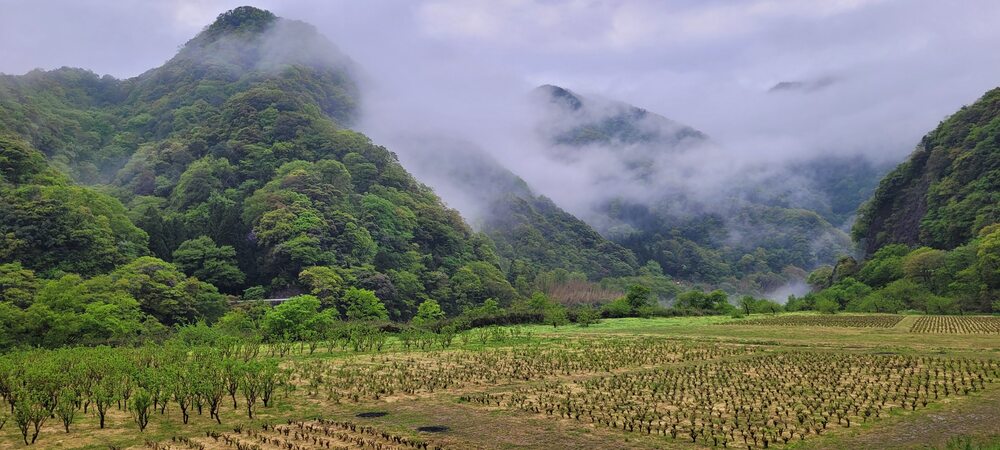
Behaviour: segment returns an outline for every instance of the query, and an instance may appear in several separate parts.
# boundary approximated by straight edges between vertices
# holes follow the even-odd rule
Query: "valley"
[[[274,11],[222,2],[133,5],[147,15],[107,23],[128,38],[89,48],[122,64],[123,44],[157,44],[161,50],[109,76],[97,73],[109,60],[94,58],[94,69],[36,63],[49,69],[20,70],[25,61],[52,61],[39,45],[75,62],[74,42],[1,36],[0,102],[0,448],[194,450],[676,448],[875,448],[998,449],[1000,440],[1000,94],[986,59],[938,46],[940,35],[983,46],[995,26],[966,27],[991,16],[954,9],[933,33],[901,18],[944,6],[854,2],[823,7],[671,4],[686,27],[652,21],[666,7],[640,3],[567,5],[562,2],[496,2],[340,5],[302,0],[274,6]],[[865,32],[837,37],[856,45],[832,48],[815,40],[850,23],[886,38],[894,58],[870,58]],[[562,17],[605,7],[614,11],[583,22],[612,30],[551,47],[564,34]],[[68,3],[47,10],[65,24],[43,27],[47,38],[102,22],[67,20]],[[12,4],[10,15],[41,24],[33,12]],[[86,4],[87,15],[115,12],[115,4]],[[768,26],[717,26],[728,17]],[[535,12],[512,28],[498,24],[527,11]],[[860,55],[838,68],[824,66],[847,53]],[[537,35],[494,34],[523,26]]]

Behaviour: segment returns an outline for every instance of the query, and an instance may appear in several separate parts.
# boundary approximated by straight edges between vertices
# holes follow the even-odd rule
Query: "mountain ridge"
[[[997,142],[1000,131],[1000,88],[988,92],[971,105],[963,107],[923,138],[910,157],[884,178],[870,201],[861,208],[859,219],[853,230],[855,238],[862,241],[867,255],[888,244],[924,245],[949,250],[965,243],[985,227],[1000,220],[1000,181],[1000,146]]]
[[[388,150],[347,128],[356,110],[358,92],[350,73],[352,63],[326,51],[336,48],[311,27],[281,19],[253,7],[224,13],[165,64],[125,81],[73,69],[0,77],[0,129],[24,136],[47,155],[49,163],[75,178],[117,198],[127,209],[128,219],[141,226],[151,242],[135,256],[153,254],[168,262],[182,249],[194,255],[235,255],[223,263],[244,273],[246,282],[225,286],[230,295],[259,286],[265,291],[292,293],[315,290],[316,276],[299,277],[318,266],[337,285],[331,306],[342,308],[340,293],[348,285],[373,290],[395,320],[414,315],[418,303],[433,296],[452,314],[492,297],[507,305],[517,296],[502,275],[492,242],[471,230],[456,211],[446,208],[434,193],[414,179]],[[289,42],[312,42],[291,53],[276,52]],[[14,230],[16,239],[35,237],[24,227]],[[0,218],[2,224],[14,223],[17,210]],[[15,262],[16,255],[7,253],[0,263]],[[148,304],[147,314],[160,314],[158,307]],[[25,260],[27,269],[46,269]],[[163,316],[164,323],[187,319]],[[201,270],[196,264],[185,267],[193,272]]]

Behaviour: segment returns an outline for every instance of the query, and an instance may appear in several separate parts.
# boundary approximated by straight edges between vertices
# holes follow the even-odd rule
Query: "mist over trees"
[[[2,259],[10,273],[43,286],[71,276],[88,280],[79,290],[106,282],[132,317],[121,334],[147,333],[146,322],[168,325],[217,320],[228,307],[225,297],[261,285],[266,296],[316,290],[342,301],[362,299],[359,315],[408,319],[428,295],[448,305],[480,303],[488,295],[509,301],[511,288],[499,270],[492,242],[472,232],[455,211],[445,208],[429,189],[415,181],[387,150],[345,127],[357,106],[349,61],[307,24],[287,21],[255,8],[239,8],[222,15],[164,65],[133,79],[117,80],[73,68],[0,79],[0,125],[7,134],[2,141]],[[12,314],[42,314],[45,288],[35,291],[19,286]],[[319,267],[330,268],[344,282],[331,293],[315,275]],[[53,313],[81,313],[92,304],[49,306]],[[357,291],[378,296],[381,312]]]

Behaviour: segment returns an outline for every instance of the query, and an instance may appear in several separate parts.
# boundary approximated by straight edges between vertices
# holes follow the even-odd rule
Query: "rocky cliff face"
[[[944,121],[933,131],[924,137],[911,156],[883,179],[873,196],[861,209],[853,233],[868,255],[888,244],[899,243],[949,249],[963,244],[975,236],[979,230],[1000,220],[1000,89],[994,89],[970,106],[966,106]]]

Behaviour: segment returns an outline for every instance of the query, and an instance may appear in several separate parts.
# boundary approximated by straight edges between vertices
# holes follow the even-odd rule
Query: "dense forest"
[[[501,270],[490,238],[473,232],[458,215],[403,169],[392,153],[347,128],[357,104],[351,62],[307,24],[280,19],[266,11],[244,7],[223,14],[164,65],[129,80],[115,80],[75,68],[0,77],[0,166],[3,176],[0,224],[4,322],[18,325],[4,330],[41,340],[52,328],[45,323],[72,326],[58,315],[108,314],[120,316],[122,329],[94,332],[129,334],[152,326],[217,319],[226,309],[225,295],[257,298],[321,292],[343,316],[348,289],[355,288],[376,295],[392,319],[413,317],[420,303],[433,297],[451,314],[491,298],[508,305],[516,295]]]
[[[491,182],[480,201],[495,213],[476,232],[401,166],[394,154],[351,129],[359,101],[352,62],[308,25],[279,18],[263,10],[243,6],[223,14],[164,65],[125,81],[70,68],[0,77],[0,174],[4,194],[0,204],[0,320],[4,324],[0,345],[57,346],[68,344],[131,343],[163,337],[173,327],[204,322],[237,329],[260,326],[266,316],[296,311],[300,320],[322,313],[331,319],[409,320],[413,317],[466,314],[501,321],[546,317],[554,305],[540,291],[571,301],[606,301],[620,296],[635,283],[646,284],[661,301],[674,297],[679,287],[654,264],[641,268],[632,253],[602,237],[589,226],[531,190],[521,179],[485,159],[467,158],[474,171],[450,175]],[[294,298],[269,314],[254,308],[265,298]],[[269,339],[296,338],[301,330],[269,332]],[[328,322],[307,320],[314,331]]]
[[[1000,149],[1000,89],[994,89],[945,120],[922,140],[910,157],[882,180],[871,199],[862,206],[852,232],[867,256],[860,264],[852,258],[841,259],[835,266],[820,267],[808,279],[820,292],[803,300],[819,309],[885,312],[894,312],[908,309],[940,313],[1000,311]]]

